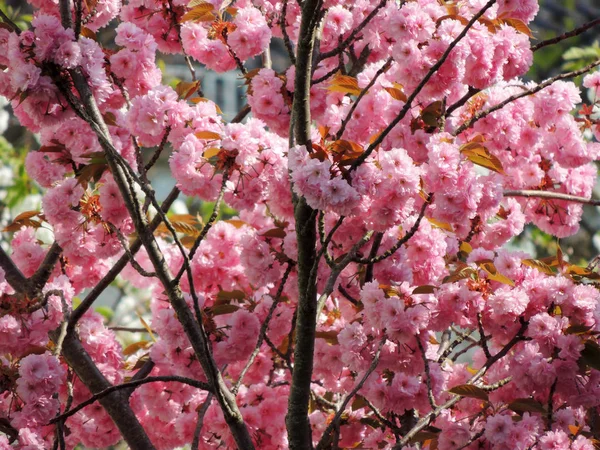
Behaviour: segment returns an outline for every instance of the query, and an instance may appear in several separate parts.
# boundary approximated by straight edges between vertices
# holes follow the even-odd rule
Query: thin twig
[[[512,376],[509,376],[494,383],[490,385],[484,385],[478,386],[483,390],[489,392],[496,390],[502,387],[512,381]]]
[[[254,349],[244,368],[241,372],[237,380],[231,388],[232,393],[236,394],[242,382],[244,377],[250,368],[259,352],[267,333],[270,322],[275,311],[280,302],[284,287],[293,268],[293,263],[288,263],[287,267],[267,315],[261,327],[258,339]]]
[[[451,335],[452,335],[451,331],[452,331],[450,327],[449,327],[442,332],[442,336],[441,337],[440,342],[437,353],[438,353],[438,359],[436,359],[436,362],[440,362],[439,357],[450,347],[451,343]]]
[[[557,376],[551,386],[548,399],[548,403],[546,416],[547,422],[546,427],[547,431],[552,429],[553,420],[554,404],[554,396],[557,386],[558,378]]]
[[[555,44],[563,40],[573,37],[577,36],[594,27],[600,24],[600,17],[583,25],[575,29],[558,36],[541,42],[531,47],[531,50],[534,52],[544,47]]]
[[[327,400],[327,399],[311,390],[311,395],[316,402],[330,409],[335,411],[337,410],[338,404],[332,401]]]
[[[396,117],[378,136],[350,167],[351,172],[357,169],[383,141],[387,136],[406,115],[412,106],[412,103],[431,78],[445,62],[452,51],[465,36],[469,30],[487,10],[495,4],[497,0],[489,0],[478,13],[473,16],[465,26],[459,35],[453,40],[437,62],[432,66],[424,77],[407,99],[405,105]]]
[[[343,52],[354,40],[357,36],[368,24],[386,4],[388,0],[381,0],[379,4],[369,13],[357,27],[353,29],[350,35],[339,45],[334,49],[328,52],[324,52],[319,55],[319,60],[323,60],[335,56],[339,53]]]
[[[491,354],[488,347],[487,342],[481,318],[481,313],[477,313],[477,319],[478,329],[480,337],[479,342],[482,348],[485,355],[488,360],[491,356]]]
[[[362,72],[371,54],[371,52],[368,43],[362,50],[358,58],[353,61],[353,64],[351,69],[348,73],[349,76],[355,77],[361,72]],[[353,46],[351,46],[350,49],[353,53]]]
[[[321,83],[325,81],[331,77],[339,71],[339,66],[337,66],[325,74],[318,78],[311,80],[311,85],[316,85]]]
[[[169,125],[166,129],[160,144],[150,160],[143,168],[144,173],[149,171],[159,159],[161,154],[165,147],[171,130]]]
[[[246,104],[237,114],[231,121],[231,123],[241,123],[247,115],[251,112],[251,108],[250,106]]]
[[[176,13],[172,0],[167,0],[168,7],[168,11],[171,16],[172,23],[176,29],[178,40],[181,46],[181,51],[184,56],[187,66],[190,71],[192,80],[196,82],[196,72],[193,66],[190,58],[187,54],[184,48],[182,39],[181,34],[181,25]]]
[[[417,231],[424,215],[427,207],[432,200],[432,195],[429,195],[429,201],[424,202],[422,206],[418,217],[411,229],[388,250],[382,254],[378,256],[371,258],[356,258],[352,261],[362,264],[375,264],[387,258],[392,256],[398,249],[412,238]]]
[[[552,199],[561,200],[590,205],[595,206],[600,206],[600,200],[591,199],[555,192],[536,190],[509,190],[502,193],[506,197],[518,197],[533,198]]]
[[[377,349],[373,359],[368,369],[357,384],[344,399],[330,423],[323,433],[323,434],[316,448],[318,450],[323,450],[328,444],[331,434],[335,427],[339,425],[340,418],[350,402],[362,387],[372,373],[377,367],[382,349],[388,337],[384,334],[381,338]]]
[[[137,328],[135,327],[115,326],[109,326],[108,329],[115,331],[129,332],[136,333],[148,333],[148,329],[141,327]]]
[[[186,255],[187,261],[184,258],[184,264],[175,277],[173,281],[178,282],[181,278],[184,272],[188,269],[189,265],[187,262],[192,260],[198,248],[218,217],[229,177],[229,170],[227,169],[223,172],[221,186],[210,217],[207,221],[202,230],[194,242],[188,254]]]
[[[467,93],[457,101],[446,109],[444,116],[447,118],[457,109],[464,105],[466,103],[473,97],[482,90],[474,88],[469,86]]]
[[[203,423],[204,417],[209,408],[213,398],[213,394],[209,392],[202,406],[198,411],[197,423],[195,428],[193,440],[191,444],[191,450],[198,450],[199,448],[201,433],[203,427]]]
[[[424,364],[424,369],[426,377],[426,381],[428,398],[431,408],[434,409],[436,408],[436,404],[432,389],[431,376],[429,362],[426,356],[425,350],[419,336],[415,336],[417,343],[421,353]]]
[[[392,432],[397,433],[400,431],[398,427],[389,420],[383,416],[383,415],[376,406],[371,403],[366,397],[362,397],[367,405],[382,424],[388,427]]]
[[[453,133],[454,136],[457,136],[474,125],[478,121],[492,113],[521,98],[532,95],[551,85],[557,81],[576,77],[583,74],[587,73],[600,64],[600,59],[581,69],[558,75],[543,82],[532,88],[511,96],[499,103],[487,109],[474,114],[472,118],[456,129]]]
[[[349,301],[355,306],[358,306],[360,303],[360,301],[351,296],[345,288],[340,284],[339,283],[338,288],[339,292]]]
[[[343,221],[343,216],[339,218],[331,231],[326,238],[325,235],[325,211],[319,211],[319,218],[317,224],[321,248],[317,256],[317,262],[321,256],[324,256],[326,261],[329,266],[333,266],[334,262],[332,257],[328,250],[328,246],[335,232],[341,225]]]
[[[468,339],[473,332],[474,331],[469,329],[467,333],[459,333],[455,330],[452,330],[459,335],[453,342],[449,344],[447,348],[442,352],[438,358],[437,362],[440,362],[447,358],[454,349],[463,342]]]
[[[480,345],[477,343],[471,343],[456,353],[450,358],[452,361],[456,361],[458,358],[459,357],[478,345]]]
[[[455,395],[449,400],[424,416],[419,420],[415,426],[410,429],[394,447],[394,450],[400,450],[412,440],[417,433],[425,428],[436,418],[443,412],[447,410],[462,399],[463,397],[459,395]],[[512,339],[495,355],[488,359],[482,368],[469,380],[468,384],[474,384],[486,374],[489,368],[502,358],[519,342],[523,339],[523,335],[528,326],[527,322],[522,321],[520,328]]]
[[[64,420],[60,420],[56,426],[56,438],[54,444],[53,450],[59,449],[64,450],[66,447],[64,439]],[[64,412],[69,411],[71,407],[73,399],[73,388],[72,377],[73,373],[70,367],[66,384],[67,384],[67,400],[65,404]],[[57,418],[60,414],[60,409],[57,414]]]
[[[69,328],[73,328],[80,319],[89,309],[104,290],[113,282],[129,261],[129,256],[126,252],[116,263],[114,263],[109,271],[94,287],[86,296],[79,306],[73,311],[69,323]],[[174,187],[160,207],[165,212],[167,212],[180,193],[179,189]],[[138,237],[130,247],[130,254],[134,256],[142,246],[142,240]],[[153,232],[161,222],[161,218],[157,215],[148,226],[149,232]]]
[[[469,441],[457,449],[457,450],[461,450],[465,449],[484,435],[485,431],[485,429],[482,430],[474,435]]]
[[[283,40],[289,56],[292,65],[296,65],[296,60],[291,40],[287,32],[287,22],[286,18],[287,12],[288,0],[283,0],[282,4],[282,8],[280,20],[279,24],[282,31]]]
[[[116,391],[123,389],[127,389],[149,383],[154,382],[177,382],[189,385],[196,388],[211,392],[210,386],[206,383],[189,378],[178,376],[153,376],[133,381],[125,382],[118,385],[114,385],[95,394],[72,409],[50,420],[48,424],[53,424],[63,420],[75,414],[87,406],[92,404],[101,398]]]
[[[368,259],[371,260],[375,258],[376,256],[383,238],[384,234],[383,232],[376,232],[369,254]],[[366,283],[373,281],[374,264],[371,263],[366,266],[364,281]]]
[[[282,353],[274,344],[266,334],[264,337],[264,342],[268,345],[272,352],[282,359],[283,363],[284,361],[286,365],[291,374],[292,372],[292,362],[290,357]]]
[[[55,347],[53,351],[53,355],[57,357],[62,353],[62,348],[67,332],[67,328],[70,315],[70,310],[69,306],[66,301],[64,295],[64,293],[61,289],[59,296],[61,300],[61,304],[63,315],[63,320],[61,324],[57,339],[55,343]]]
[[[361,100],[374,85],[379,77],[384,73],[390,68],[393,61],[393,58],[390,57],[376,73],[364,89],[362,89],[356,100],[353,103],[350,109],[343,120],[341,124],[340,128],[336,134],[335,140],[339,140],[342,137],[347,125],[351,119],[353,114]]]
[[[333,291],[338,277],[343,270],[353,261],[355,260],[357,252],[371,239],[374,233],[373,231],[367,231],[361,238],[340,261],[333,265],[333,266],[325,287],[318,300],[317,305],[317,318],[318,318],[324,307],[326,300]],[[314,270],[312,274],[316,283],[317,270],[313,267]]]
[[[129,262],[134,269],[143,277],[152,278],[156,278],[156,273],[146,271],[135,259],[130,249],[126,239],[121,232],[117,227],[110,223],[109,222],[109,226],[112,232],[116,234],[119,241],[123,249],[127,255]]]
[[[21,31],[21,29],[3,12],[0,8],[0,17],[4,23],[5,23],[11,27],[13,31],[14,32],[18,35],[20,35]]]

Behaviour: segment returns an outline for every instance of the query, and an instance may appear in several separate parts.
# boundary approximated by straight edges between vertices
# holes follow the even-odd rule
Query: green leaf
[[[114,315],[114,311],[110,308],[105,306],[96,306],[95,311],[102,315],[106,320],[110,321]]]
[[[572,47],[567,50],[563,55],[563,59],[568,60],[593,59],[600,57],[600,48],[591,46],[589,47]]]

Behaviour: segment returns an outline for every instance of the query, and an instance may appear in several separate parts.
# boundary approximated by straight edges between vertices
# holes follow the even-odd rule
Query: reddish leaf
[[[462,384],[452,388],[447,392],[465,397],[476,398],[484,401],[488,401],[489,399],[487,392],[480,388],[474,385],[468,384]]]
[[[287,234],[285,230],[281,228],[273,228],[261,234],[261,236],[275,238],[281,238],[281,239],[285,238],[286,234]]]
[[[413,295],[418,294],[433,294],[438,287],[431,285],[422,285],[424,286],[419,286],[415,288],[412,292]]]
[[[508,404],[509,409],[516,412],[520,414],[526,412],[530,412],[545,413],[546,411],[543,405],[539,402],[533,399],[529,398],[523,398],[515,400]]]
[[[133,354],[142,349],[148,349],[152,344],[151,342],[144,340],[128,345],[123,351],[123,355],[128,356]]]
[[[221,301],[225,300],[229,301],[233,300],[242,301],[246,296],[246,295],[243,291],[239,290],[235,290],[233,291],[219,291],[217,295],[217,300]]]

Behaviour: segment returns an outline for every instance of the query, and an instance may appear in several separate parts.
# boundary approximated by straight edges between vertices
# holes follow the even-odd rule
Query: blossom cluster
[[[188,445],[199,431],[199,448],[234,448],[235,442],[219,404],[196,383],[210,381],[168,295],[170,288],[153,273],[158,259],[178,281],[177,289],[204,330],[216,366],[233,394],[257,449],[288,448],[285,417],[293,370],[299,297],[297,236],[308,232],[296,223],[295,210],[301,199],[315,211],[318,260],[310,273],[321,299],[316,334],[310,418],[315,446],[346,396],[355,396],[340,418],[337,447],[390,448],[409,431],[408,425],[431,413],[431,425],[419,448],[566,449],[593,449],[591,418],[600,405],[597,336],[600,332],[600,299],[594,270],[570,264],[561,253],[543,261],[502,247],[530,223],[560,238],[577,232],[583,205],[567,199],[591,197],[600,145],[588,140],[600,127],[592,128],[591,113],[571,114],[582,100],[575,83],[559,81],[542,86],[520,80],[534,60],[526,27],[539,10],[537,0],[501,0],[474,19],[487,2],[472,0],[456,3],[422,0],[401,2],[325,1],[309,97],[312,124],[310,145],[295,145],[289,135],[297,67],[279,73],[269,66],[245,73],[251,117],[242,122],[226,124],[216,103],[195,95],[201,82],[166,85],[156,61],[164,54],[180,54],[218,73],[242,68],[279,38],[292,51],[298,45],[301,5],[295,1],[200,2],[143,0],[90,2],[71,19],[84,18],[85,29],[65,28],[55,2],[36,0],[31,29],[18,33],[0,26],[0,95],[9,99],[20,123],[40,135],[40,148],[26,155],[26,172],[45,189],[41,210],[15,221],[10,258],[24,277],[34,277],[49,253],[35,228],[46,227],[62,251],[38,297],[29,298],[9,285],[10,274],[0,267],[0,420],[17,434],[0,438],[0,449],[52,448],[58,428],[50,423],[68,404],[74,407],[92,395],[84,375],[70,371],[71,361],[59,355],[58,331],[70,318],[77,298],[99,284],[143,231],[134,226],[159,214],[148,179],[148,153],[165,154],[176,186],[184,195],[212,204],[214,216],[205,222],[191,215],[174,215],[155,232],[155,247],[142,248],[120,274],[122,280],[151,293],[146,306],[148,340],[132,343],[118,340],[99,314],[87,311],[68,332],[78,339],[103,378],[115,386],[150,366],[149,376],[180,377],[178,381],[153,381],[130,390],[130,406],[155,447],[167,450]],[[108,447],[122,439],[117,427],[99,403],[92,403],[64,420],[65,446]],[[105,126],[103,142],[76,106],[84,96],[74,81],[87,81]],[[113,47],[105,49],[92,35],[118,16]],[[515,189],[560,194],[562,198],[509,198]],[[596,102],[600,81],[597,71],[583,80]],[[236,210],[234,217],[214,221],[223,203]],[[458,341],[470,343],[474,353],[465,361]],[[196,431],[199,410],[206,425]],[[129,190],[119,183],[123,177],[133,183]],[[442,412],[436,407],[457,399]]]

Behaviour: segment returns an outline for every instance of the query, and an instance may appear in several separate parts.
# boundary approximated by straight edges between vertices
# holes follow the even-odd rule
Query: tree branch
[[[412,103],[431,78],[444,63],[452,51],[465,36],[469,30],[485,12],[495,4],[496,0],[489,0],[479,12],[474,15],[461,32],[450,44],[437,62],[430,68],[428,72],[408,98],[403,108],[393,121],[386,127],[360,156],[356,160],[350,167],[351,171],[356,170],[371,154],[383,141],[398,123],[406,116],[412,105]]]
[[[534,52],[549,45],[553,45],[559,42],[569,38],[577,36],[596,26],[600,24],[600,17],[583,25],[577,28],[565,33],[554,38],[543,41],[531,47],[531,50]]]
[[[220,405],[226,422],[238,446],[245,449],[254,449],[254,445],[234,397],[229,390],[213,358],[211,348],[202,323],[195,320],[194,315],[188,306],[178,284],[173,283],[173,277],[152,233],[148,231],[146,216],[142,214],[137,199],[132,191],[133,187],[129,179],[135,176],[112,144],[108,130],[95,102],[93,95],[81,71],[71,69],[70,73],[74,84],[81,97],[84,107],[83,114],[87,116],[87,121],[97,135],[99,142],[106,154],[107,162],[141,239],[147,251],[148,255],[183,328],[206,375]],[[144,190],[145,186],[136,180]],[[164,214],[162,218],[168,224]],[[160,206],[156,206],[160,214]]]
[[[245,375],[250,368],[259,352],[263,342],[267,334],[269,324],[276,309],[279,304],[284,287],[291,272],[293,267],[293,263],[288,263],[288,265],[282,279],[276,294],[273,299],[273,302],[263,323],[260,330],[258,340],[253,352],[247,362],[234,385],[232,386],[231,391],[236,394],[242,382]]]
[[[21,33],[21,29],[0,9],[0,17],[4,23],[6,23],[12,30],[14,32],[18,35]]]
[[[502,193],[506,197],[521,197],[530,198],[551,199],[567,201],[584,204],[595,206],[600,206],[600,200],[590,199],[557,192],[534,190],[509,190]]]
[[[124,439],[133,450],[151,450],[155,448],[142,427],[129,404],[128,397],[125,393],[114,390],[104,395],[98,400],[116,424]],[[66,362],[74,371],[80,379],[90,390],[94,395],[113,387],[99,370],[78,339],[71,333],[67,333],[63,343],[62,354]]]
[[[311,270],[315,262],[317,237],[316,228],[316,214],[301,196],[295,203],[294,213],[298,252],[297,266],[298,270],[298,288],[299,294],[297,311],[296,340],[294,351],[294,365],[286,418],[289,445],[291,450],[304,450],[312,448],[312,434],[308,414],[317,322],[316,283],[311,276]],[[316,31],[321,8],[322,0],[304,0],[297,48],[295,84],[291,123],[292,131],[290,135],[295,137],[296,144],[305,146],[310,151],[312,147],[311,138],[310,89],[311,85],[313,50],[316,37]]]
[[[369,89],[371,89],[379,77],[388,70],[392,66],[393,59],[390,57],[376,73],[364,89],[362,89],[356,100],[353,103],[350,109],[341,124],[339,131],[336,133],[335,140],[339,140],[342,137],[347,125],[351,119],[353,114],[361,100],[365,96]]]
[[[456,137],[466,130],[472,127],[476,122],[494,112],[519,99],[536,93],[549,86],[557,81],[575,77],[584,74],[588,72],[600,64],[600,60],[598,60],[581,69],[558,75],[543,82],[532,88],[511,96],[494,106],[474,114],[472,118],[456,129],[452,134]]]
[[[204,417],[210,406],[213,398],[213,394],[209,393],[206,398],[202,406],[198,411],[198,415],[196,427],[194,432],[194,436],[191,445],[191,450],[199,450],[200,439],[201,433],[203,426]]]
[[[358,26],[352,30],[351,34],[339,45],[334,49],[328,52],[321,53],[319,56],[319,61],[335,56],[339,53],[343,52],[354,40],[359,33],[365,28],[372,19],[376,16],[380,9],[384,7],[388,0],[381,0],[380,2]]]
[[[96,393],[91,397],[68,411],[50,420],[49,424],[56,423],[72,416],[84,408],[113,393],[123,390],[128,390],[148,383],[157,382],[177,382],[185,384],[210,392],[211,390],[207,383],[202,382],[189,378],[178,376],[153,376],[131,381],[108,387]]]
[[[436,408],[436,404],[432,388],[430,368],[428,358],[427,360],[425,349],[419,337],[420,336],[415,336],[419,349],[421,353],[424,364],[424,368],[426,381],[428,398],[431,408],[434,409]]]
[[[412,238],[417,231],[424,215],[427,207],[432,201],[433,195],[429,195],[428,201],[424,202],[421,208],[421,210],[417,219],[409,231],[400,239],[395,243],[392,247],[382,254],[378,256],[365,258],[354,258],[353,261],[362,264],[375,264],[393,255],[398,249]]]
[[[62,252],[62,248],[55,241],[48,251],[42,263],[35,273],[30,277],[29,281],[33,289],[40,290],[44,287],[51,275],[55,265],[59,258]]]
[[[318,450],[324,450],[327,446],[331,437],[331,434],[334,429],[339,426],[340,419],[343,413],[350,402],[362,387],[372,373],[376,368],[378,364],[382,348],[386,341],[387,335],[383,334],[373,359],[368,369],[357,384],[345,398],[335,415],[324,432],[316,448]]]
[[[282,8],[279,26],[280,25],[282,32],[283,40],[289,56],[292,65],[296,65],[296,60],[292,44],[289,36],[287,32],[287,26],[286,28],[287,23],[286,19],[287,11],[288,0],[282,0]]]
[[[102,292],[113,282],[129,261],[129,254],[125,254],[115,263],[114,263],[108,273],[98,282],[81,303],[73,312],[69,321],[69,328],[72,329],[92,305]],[[169,209],[180,193],[179,189],[174,187],[162,204],[161,209],[166,213]],[[138,237],[130,247],[130,254],[135,255],[142,246],[142,240]],[[162,221],[160,217],[156,216],[148,227],[151,233],[155,230]]]
[[[154,447],[129,405],[128,400],[119,393],[115,392],[102,398],[100,402],[117,426],[125,440],[133,450],[153,450]],[[97,367],[76,336],[71,333],[66,333],[62,345],[62,354],[65,360],[85,385],[94,393],[111,387],[111,385]],[[30,298],[35,298],[41,295],[40,291],[33,290],[28,281],[21,273],[1,247],[0,248],[0,265],[5,271],[7,281],[16,292],[26,295]],[[52,332],[51,337],[56,343],[63,339],[60,333]]]
[[[30,292],[29,282],[0,245],[0,266],[4,271],[6,280],[15,291],[25,293],[31,297]]]
[[[410,442],[418,432],[424,429],[444,411],[447,410],[463,398],[461,395],[456,395],[449,400],[424,416],[417,423],[410,431],[406,433],[400,441],[393,449],[400,450]],[[483,377],[489,368],[508,353],[518,342],[522,340],[523,334],[527,328],[527,322],[522,321],[521,327],[513,338],[495,355],[488,359],[482,368],[470,379],[468,384],[473,384]]]

